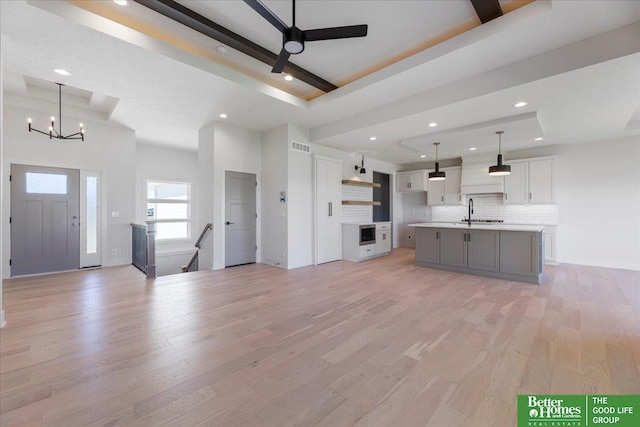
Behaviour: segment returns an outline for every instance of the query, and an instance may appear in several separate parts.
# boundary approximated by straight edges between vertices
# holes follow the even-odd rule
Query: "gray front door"
[[[79,268],[79,243],[80,239],[79,204],[79,170],[19,165],[11,165],[11,276],[70,270]]]
[[[250,174],[226,171],[225,176],[225,201],[226,205],[225,238],[225,267],[256,262],[256,174]]]

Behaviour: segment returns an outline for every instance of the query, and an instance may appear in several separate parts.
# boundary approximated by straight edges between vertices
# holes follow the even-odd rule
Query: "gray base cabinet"
[[[541,233],[517,232],[502,232],[500,238],[500,263],[500,271],[504,273],[511,274],[531,276],[537,276],[539,270],[541,270],[541,252],[542,248]]]
[[[500,231],[476,230],[470,230],[467,235],[467,266],[470,268],[491,271],[500,271]]]
[[[467,253],[466,230],[462,229],[439,229],[440,233],[442,237],[440,243],[440,263],[444,265],[463,267],[467,267]],[[416,245],[417,247],[418,242],[417,240]]]
[[[438,229],[442,237],[440,244],[440,264],[458,267],[464,267],[492,271],[499,271],[499,231],[475,230],[471,230],[462,228],[458,229],[448,229]],[[420,244],[418,239],[416,245]]]
[[[476,230],[465,228],[440,228],[418,227],[416,231],[416,265],[427,267],[517,281],[539,284],[541,280],[543,268],[543,245],[542,232]]]
[[[440,230],[432,228],[420,228],[416,230],[416,261],[436,263],[440,263]]]

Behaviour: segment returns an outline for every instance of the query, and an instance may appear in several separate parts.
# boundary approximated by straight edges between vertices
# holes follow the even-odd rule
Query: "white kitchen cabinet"
[[[544,243],[545,263],[552,265],[558,265],[557,250],[557,243],[556,226],[546,226],[543,231],[544,239]]]
[[[315,176],[315,216],[316,220],[315,235],[315,263],[319,264],[342,259],[341,193],[342,189],[342,162],[338,160],[315,155]]]
[[[461,192],[460,194],[461,172],[461,167],[453,167],[451,168],[444,168],[440,169],[446,173],[446,179],[442,181],[428,181],[427,187],[428,191],[427,201],[429,206],[440,205],[458,205],[462,203]]]
[[[419,170],[415,171],[411,171],[401,172],[396,173],[396,192],[406,192],[427,191],[428,174],[427,170]]]
[[[527,204],[529,200],[528,193],[529,193],[528,188],[529,164],[525,160],[524,162],[509,162],[511,169],[510,175],[505,176],[505,189],[504,198],[505,204]]]
[[[529,202],[542,204],[549,203],[555,203],[555,158],[549,158],[547,159],[531,160],[529,163]]]
[[[376,254],[388,254],[391,250],[391,229],[389,221],[384,223],[376,223],[376,237],[375,250]]]
[[[360,245],[360,227],[361,223],[343,223],[342,246],[342,255],[345,260],[358,262],[390,254],[391,248],[391,222],[380,222],[375,224],[376,230],[376,243],[370,244]]]
[[[505,193],[504,198],[505,204],[551,204],[555,203],[555,158],[540,158],[506,162],[511,165],[511,174],[504,177],[505,181]]]

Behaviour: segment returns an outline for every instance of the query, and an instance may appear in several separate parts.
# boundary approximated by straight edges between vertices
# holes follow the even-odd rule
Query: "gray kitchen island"
[[[415,263],[419,266],[536,284],[541,283],[544,264],[544,249],[543,234],[544,226],[524,225],[448,223],[420,223],[408,225],[416,228],[415,237],[416,246]]]

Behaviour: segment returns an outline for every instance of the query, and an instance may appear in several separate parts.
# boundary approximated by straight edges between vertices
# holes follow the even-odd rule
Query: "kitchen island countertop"
[[[541,225],[521,225],[497,223],[492,224],[472,223],[470,227],[467,223],[429,222],[431,223],[420,223],[408,224],[409,227],[443,228],[471,229],[480,230],[512,231],[540,232],[544,230],[545,226]]]

